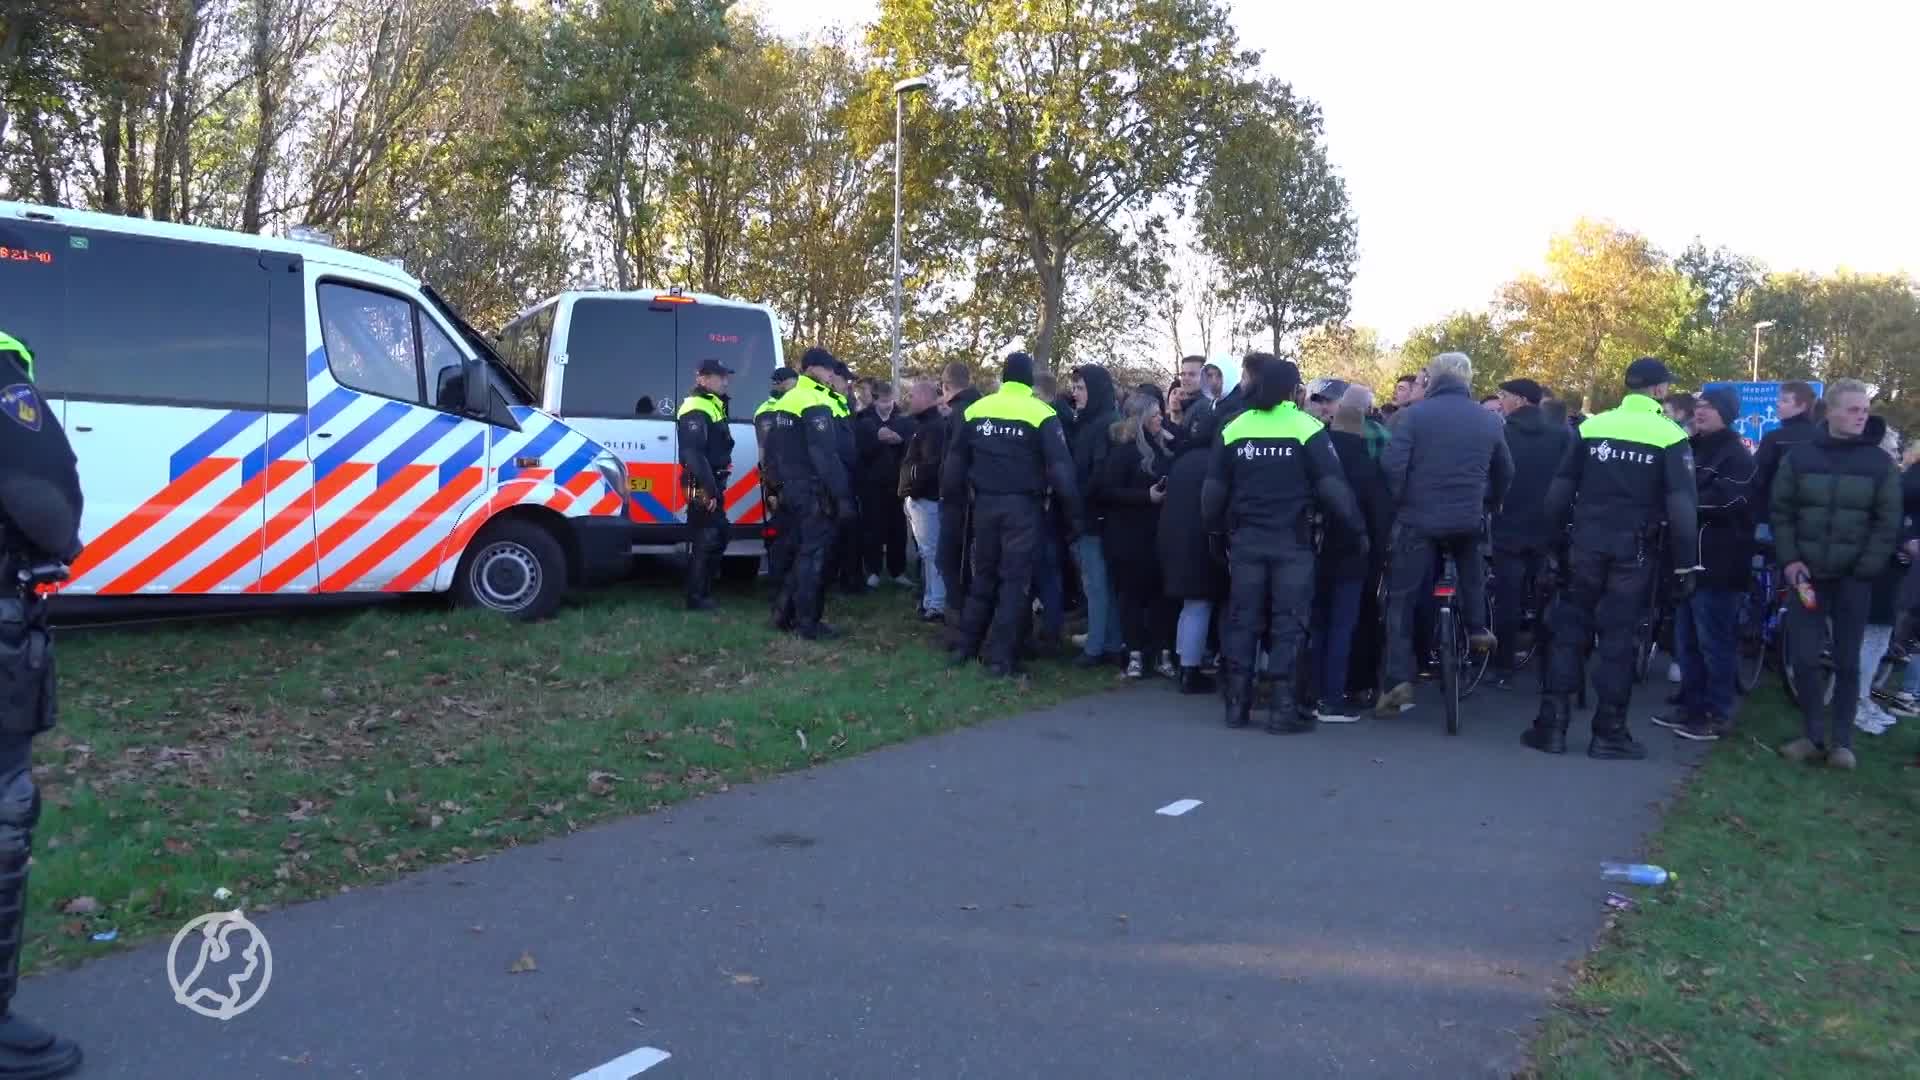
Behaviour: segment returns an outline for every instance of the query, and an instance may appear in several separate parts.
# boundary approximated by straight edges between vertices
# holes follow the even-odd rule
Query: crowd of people
[[[1080,666],[1114,665],[1127,679],[1169,678],[1183,694],[1220,694],[1229,726],[1247,726],[1260,705],[1268,731],[1289,734],[1412,708],[1415,683],[1436,673],[1435,582],[1453,580],[1469,649],[1489,656],[1490,685],[1516,691],[1521,656],[1542,655],[1539,713],[1522,741],[1541,752],[1565,753],[1573,695],[1592,685],[1591,757],[1635,760],[1646,753],[1628,723],[1637,648],[1650,606],[1669,616],[1675,692],[1650,721],[1690,740],[1713,741],[1732,731],[1740,612],[1757,560],[1770,560],[1793,591],[1787,614],[1800,686],[1834,673],[1833,701],[1802,693],[1806,729],[1782,754],[1852,768],[1852,730],[1881,733],[1916,710],[1920,661],[1877,703],[1869,684],[1884,655],[1903,650],[1920,590],[1920,469],[1872,407],[1870,389],[1852,380],[1781,386],[1778,425],[1751,454],[1736,430],[1741,401],[1728,387],[1678,394],[1665,364],[1648,356],[1628,367],[1620,405],[1587,417],[1581,402],[1520,377],[1476,398],[1470,357],[1447,352],[1396,383],[1391,402],[1337,378],[1303,379],[1295,363],[1258,351],[1245,356],[1231,391],[1219,366],[1187,356],[1170,385],[1117,386],[1105,367],[1085,364],[1058,382],[1020,352],[1006,358],[989,393],[964,362],[902,388],[863,379],[818,347],[778,373],[758,412],[775,625],[810,639],[835,636],[823,618],[828,591],[863,592],[891,584],[915,588],[920,619],[941,625],[954,664],[981,662],[996,676],[1071,647]]]

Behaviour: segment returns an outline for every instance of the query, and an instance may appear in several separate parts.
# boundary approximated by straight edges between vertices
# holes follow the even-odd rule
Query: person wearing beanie
[[[1692,741],[1714,741],[1730,732],[1736,675],[1738,603],[1750,580],[1755,514],[1752,488],[1756,464],[1733,426],[1739,418],[1739,397],[1731,387],[1720,385],[1702,391],[1693,401],[1691,445],[1698,498],[1701,571],[1693,594],[1677,604],[1674,643],[1682,675],[1677,710],[1655,717],[1654,723]]]
[[[1685,433],[1662,413],[1662,403],[1672,380],[1664,363],[1644,356],[1628,366],[1625,379],[1628,392],[1619,407],[1587,417],[1550,488],[1547,502],[1549,528],[1557,539],[1571,523],[1571,538],[1561,563],[1563,584],[1552,618],[1548,673],[1539,712],[1522,739],[1525,746],[1547,753],[1565,754],[1571,696],[1584,678],[1586,645],[1598,637],[1591,675],[1597,702],[1587,754],[1594,759],[1637,760],[1646,757],[1645,746],[1632,738],[1628,718],[1639,626],[1658,572],[1675,574],[1674,596],[1683,601],[1694,588],[1699,555],[1698,506],[1691,449]],[[1658,542],[1664,525],[1665,549]]]
[[[1574,437],[1564,419],[1550,419],[1543,410],[1544,390],[1536,381],[1522,378],[1500,384],[1499,397],[1505,417],[1504,437],[1513,465],[1513,480],[1492,525],[1492,583],[1495,644],[1491,675],[1494,687],[1511,688],[1522,616],[1528,603],[1527,582],[1543,587],[1547,556],[1553,545],[1546,512],[1547,492]]]
[[[769,553],[769,575],[779,582],[772,601],[774,627],[813,640],[835,637],[835,631],[823,622],[826,561],[839,525],[858,518],[849,473],[837,449],[835,405],[827,390],[837,362],[828,351],[817,347],[807,350],[802,359],[803,372],[790,390],[778,398],[767,456],[774,465],[779,491],[774,543]]]
[[[954,428],[941,482],[943,516],[970,506],[974,580],[949,659],[957,666],[982,653],[990,674],[1004,678],[1014,674],[1031,602],[1030,595],[1046,497],[1049,491],[1064,509],[1073,535],[1083,529],[1083,505],[1059,415],[1032,395],[1033,360],[1022,351],[1006,357],[998,390],[969,405]]]
[[[1227,616],[1222,635],[1226,726],[1239,728],[1249,724],[1259,639],[1266,636],[1273,693],[1265,730],[1275,734],[1309,733],[1315,729],[1313,713],[1300,707],[1296,691],[1296,667],[1313,605],[1316,565],[1309,511],[1317,505],[1364,555],[1368,532],[1332,442],[1320,423],[1299,408],[1300,373],[1295,365],[1264,353],[1253,353],[1245,366],[1258,376],[1245,398],[1245,409],[1225,424],[1213,449],[1201,495],[1201,518],[1208,532],[1225,543],[1229,578]]]

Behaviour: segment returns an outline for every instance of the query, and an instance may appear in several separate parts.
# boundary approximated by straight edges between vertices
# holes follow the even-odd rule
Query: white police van
[[[436,293],[394,265],[326,245],[0,201],[0,326],[34,352],[37,387],[74,445],[85,499],[81,553],[56,603],[70,608],[99,598],[184,597],[259,598],[450,591],[460,600],[528,620],[553,612],[567,588],[617,576],[631,565],[626,476],[618,458],[575,427],[539,411],[535,396]]]
[[[666,551],[686,540],[686,504],[678,460],[675,414],[703,359],[717,358],[733,370],[729,414],[734,441],[733,466],[724,499],[732,528],[726,565],[729,575],[751,576],[764,552],[762,529],[765,521],[752,412],[768,397],[771,373],[784,362],[778,319],[770,307],[711,295],[670,290],[619,291],[580,289],[559,293],[523,312],[496,336],[501,353],[541,406],[618,454],[629,476],[628,511],[634,523],[636,551]]]

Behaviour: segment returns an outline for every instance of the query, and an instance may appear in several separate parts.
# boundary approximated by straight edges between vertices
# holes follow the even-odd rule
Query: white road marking
[[[1156,813],[1160,815],[1178,817],[1203,804],[1200,800],[1192,799],[1182,799],[1171,803],[1158,809]]]
[[[630,1080],[634,1077],[669,1058],[670,1054],[652,1047],[642,1047],[584,1073],[579,1074],[571,1080]]]

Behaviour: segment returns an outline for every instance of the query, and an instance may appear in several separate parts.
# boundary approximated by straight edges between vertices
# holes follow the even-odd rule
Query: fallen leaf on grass
[[[84,915],[97,913],[102,910],[102,905],[96,898],[89,896],[79,896],[68,901],[61,909],[64,913],[72,915]]]
[[[598,796],[609,795],[613,790],[613,782],[621,779],[617,775],[609,772],[595,770],[588,773],[588,793]]]
[[[800,744],[800,747],[804,753],[809,750],[807,738],[803,730],[799,729],[795,729],[795,734]]]
[[[163,840],[163,846],[170,853],[176,855],[184,855],[192,852],[194,847],[188,842],[175,838],[170,837]]]
[[[508,969],[508,974],[516,974],[537,971],[537,964],[531,952],[523,952],[519,959],[514,962]]]

